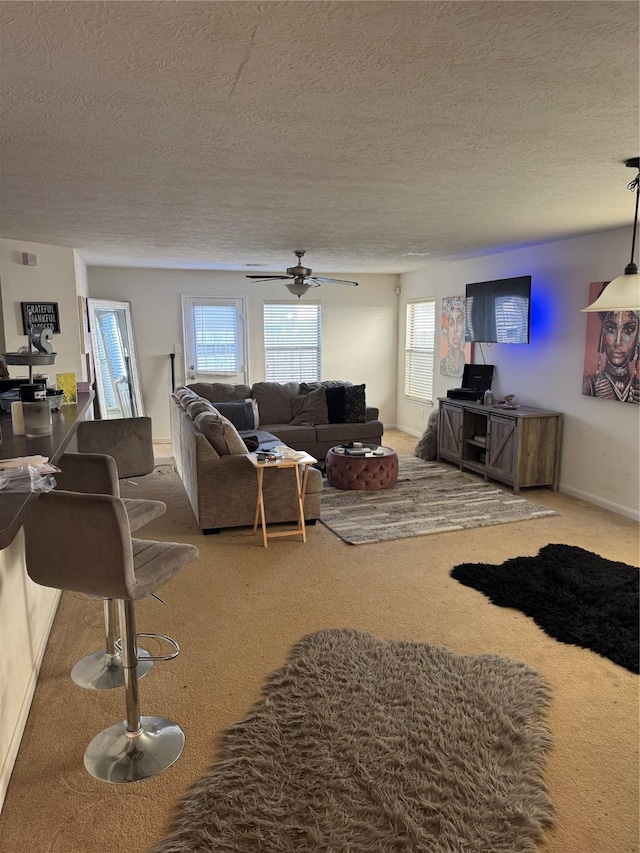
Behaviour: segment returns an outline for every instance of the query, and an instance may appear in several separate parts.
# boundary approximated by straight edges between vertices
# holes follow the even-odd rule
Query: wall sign
[[[31,322],[33,326],[52,326],[54,334],[60,332],[58,302],[21,302],[22,317],[23,323],[23,333],[27,336],[28,332],[29,313],[31,313]]]

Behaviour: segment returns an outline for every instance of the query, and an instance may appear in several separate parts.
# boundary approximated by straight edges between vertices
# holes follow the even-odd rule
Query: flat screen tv
[[[467,284],[465,296],[465,342],[512,343],[529,343],[531,282],[530,275],[512,278]]]

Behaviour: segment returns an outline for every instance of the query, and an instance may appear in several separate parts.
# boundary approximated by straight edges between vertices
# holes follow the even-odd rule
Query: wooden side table
[[[258,522],[261,523],[263,543],[264,547],[268,547],[268,538],[302,535],[302,541],[306,544],[306,532],[304,514],[304,499],[306,492],[309,466],[314,464],[318,461],[307,452],[301,452],[297,458],[287,458],[283,457],[272,461],[258,461],[256,453],[249,453],[247,457],[256,470],[257,474],[258,491],[253,530],[254,534],[257,532]],[[267,533],[263,488],[264,472],[265,468],[273,468],[280,469],[295,468],[295,473],[298,508],[298,521],[295,529]]]

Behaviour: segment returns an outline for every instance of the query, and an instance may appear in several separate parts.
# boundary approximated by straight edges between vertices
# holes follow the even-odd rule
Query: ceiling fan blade
[[[255,274],[257,275],[246,275],[247,279],[262,280],[287,280],[293,278],[293,276],[287,275]]]
[[[318,284],[323,283],[339,283],[351,286],[359,286],[358,282],[346,280],[337,279],[322,277],[313,277],[314,281],[318,282]]]

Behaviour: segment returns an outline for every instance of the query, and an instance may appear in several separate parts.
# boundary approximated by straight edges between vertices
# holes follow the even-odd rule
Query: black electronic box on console
[[[462,387],[448,390],[447,393],[447,398],[481,402],[483,401],[484,393],[491,388],[492,381],[494,370],[494,365],[465,365],[463,373],[462,383]]]

